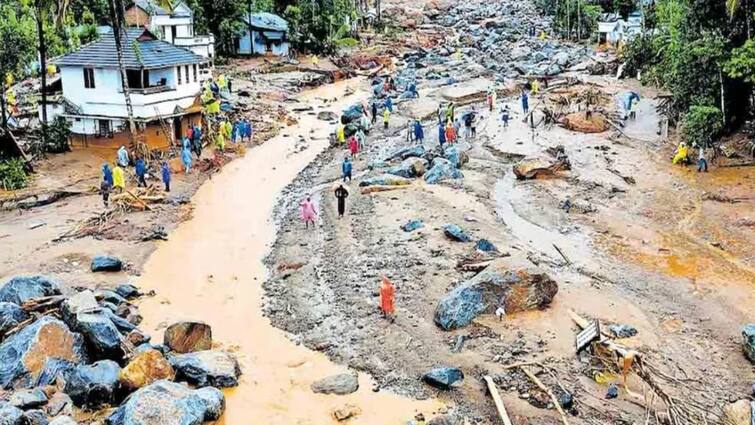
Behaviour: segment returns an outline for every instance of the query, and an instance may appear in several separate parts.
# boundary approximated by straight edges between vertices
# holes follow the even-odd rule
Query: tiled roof
[[[142,28],[131,28],[126,31],[125,36],[122,40],[125,67],[129,69],[152,69],[205,62],[207,59],[197,55],[187,49],[179,47],[159,39],[148,31]],[[118,63],[114,37],[112,33],[101,35],[100,40],[87,44],[77,51],[53,60],[53,63],[59,66],[89,66],[99,68],[118,68]],[[138,50],[134,47],[138,44]]]

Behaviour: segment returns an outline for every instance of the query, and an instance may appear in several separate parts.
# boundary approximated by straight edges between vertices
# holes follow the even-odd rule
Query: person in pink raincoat
[[[313,203],[311,200],[310,196],[307,196],[305,200],[301,202],[300,207],[300,217],[303,222],[308,229],[310,222],[315,228],[315,221],[317,217],[317,212]]]

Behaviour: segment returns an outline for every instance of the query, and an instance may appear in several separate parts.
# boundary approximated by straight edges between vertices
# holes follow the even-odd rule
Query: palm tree
[[[123,0],[109,0],[108,3],[110,10],[113,27],[113,32],[122,85],[127,111],[129,126],[129,134],[130,148],[132,151],[137,150],[136,130],[136,126],[134,121],[133,110],[125,65],[124,66],[123,43],[123,37],[127,34],[124,30],[125,24],[125,12]],[[128,41],[126,36],[126,42]]]
[[[46,42],[44,36],[44,23],[48,18],[51,11],[54,18],[56,28],[61,25],[64,19],[69,0],[35,0],[34,4],[35,10],[35,16],[37,31],[40,68],[41,84],[42,114],[42,124],[41,129],[42,145],[44,146],[46,140],[47,108],[47,96],[46,91],[47,77],[47,64],[46,60],[47,50]]]

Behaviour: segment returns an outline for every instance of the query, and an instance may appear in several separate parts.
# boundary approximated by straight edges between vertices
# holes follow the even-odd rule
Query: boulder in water
[[[131,395],[106,421],[106,425],[140,425],[144,424],[177,425],[199,425],[206,421],[215,420],[221,415],[224,409],[224,397],[221,391],[214,388],[205,388],[194,390],[184,385],[165,380],[161,380],[140,389]]]
[[[460,369],[452,367],[439,367],[431,370],[424,375],[423,376],[423,381],[432,386],[439,389],[446,390],[451,389],[454,384],[464,379],[464,374]]]
[[[0,302],[0,342],[7,333],[29,318],[28,314],[16,304],[8,302]]]
[[[316,393],[328,394],[345,395],[353,393],[357,391],[359,387],[358,376],[354,373],[344,373],[327,377],[313,383],[311,386],[312,391]]]
[[[108,255],[97,255],[92,259],[91,266],[91,272],[117,272],[122,270],[123,265],[122,261],[118,258],[114,256]]]
[[[237,386],[239,377],[241,373],[239,365],[236,358],[231,354],[223,351],[207,350],[169,356],[168,360],[176,372],[177,379],[185,380],[189,383],[200,387],[211,386],[223,388]]]
[[[497,260],[482,271],[447,294],[439,303],[435,313],[435,323],[444,330],[458,329],[467,325],[480,314],[493,314],[498,307],[503,307],[506,313],[539,309],[543,309],[549,305],[558,291],[558,286],[548,275],[536,269],[524,269],[512,270],[504,260]]]
[[[70,396],[76,406],[92,409],[97,409],[107,405],[112,405],[116,403],[118,394],[120,390],[119,376],[121,368],[114,362],[110,360],[102,360],[89,365],[79,365],[70,373],[66,377],[64,392]]]
[[[212,334],[211,327],[207,324],[200,322],[183,321],[175,323],[169,326],[164,333],[164,344],[177,353],[186,353],[198,351],[208,350],[212,348]]]
[[[564,161],[545,157],[528,157],[523,159],[512,167],[516,178],[521,180],[528,179],[533,179],[543,175],[551,175],[560,170],[568,168]]]
[[[464,174],[449,161],[443,158],[435,158],[432,163],[432,167],[425,173],[424,178],[427,183],[432,184],[436,184],[449,179],[462,179]]]
[[[150,348],[135,355],[125,367],[121,370],[119,378],[122,386],[129,390],[136,390],[159,380],[167,379],[172,381],[175,377],[175,372],[171,365],[159,351]]]
[[[0,388],[9,388],[30,387],[35,383],[49,358],[56,358],[68,360],[74,363],[86,361],[88,357],[84,345],[84,340],[80,334],[72,332],[62,321],[49,316],[45,316],[5,340],[0,345]]]
[[[44,276],[18,276],[11,279],[0,288],[0,301],[13,303],[19,305],[30,299],[56,295],[61,295],[58,283]]]

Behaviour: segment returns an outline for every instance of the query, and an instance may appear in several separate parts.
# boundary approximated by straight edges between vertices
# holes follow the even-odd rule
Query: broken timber
[[[504,425],[513,425],[498,391],[496,386],[494,382],[490,376],[485,375],[483,378],[485,380],[488,389],[493,399],[497,409],[500,417]]]

